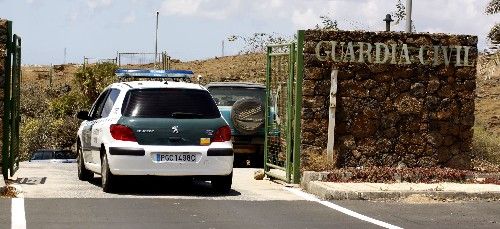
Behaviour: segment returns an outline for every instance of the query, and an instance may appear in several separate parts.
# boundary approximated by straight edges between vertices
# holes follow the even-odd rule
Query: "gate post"
[[[297,34],[298,35],[296,55],[296,69],[295,90],[294,95],[295,93],[294,116],[294,122],[293,145],[293,183],[297,184],[300,183],[300,177],[301,141],[302,100],[303,69],[304,59],[303,61],[304,38],[304,30],[299,30]]]
[[[270,94],[269,90],[270,86],[271,62],[271,58],[269,58],[269,54],[271,53],[272,48],[268,46],[266,50],[266,95],[265,108],[266,106],[265,113],[265,123],[264,130],[265,134],[264,143],[264,171],[267,172],[269,171],[267,161],[269,150],[268,144],[269,144],[268,138],[269,132],[269,118],[270,114],[269,109],[268,110],[270,103],[269,105]]]
[[[7,179],[9,175],[9,170],[11,163],[10,156],[10,129],[11,117],[10,106],[11,72],[12,39],[12,21],[6,21],[7,36],[6,45],[6,55],[4,60],[3,89],[3,99],[2,97],[3,105],[2,130],[3,131],[2,138],[2,172],[5,179]]]
[[[0,46],[5,47],[6,52],[1,51],[0,65],[2,66],[0,74],[1,79],[0,80],[0,90],[4,91],[0,93],[3,104],[2,129],[2,144],[1,148],[2,152],[2,174],[5,179],[13,175],[19,167],[19,128],[20,118],[19,109],[21,66],[21,37],[12,34],[12,21],[0,20],[0,29],[3,30],[6,35],[4,40],[0,41]],[[7,56],[3,56],[4,52]]]

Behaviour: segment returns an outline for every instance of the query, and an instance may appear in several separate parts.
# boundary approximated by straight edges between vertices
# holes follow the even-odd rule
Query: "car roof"
[[[267,87],[263,84],[248,82],[212,82],[208,84],[207,83],[206,87],[243,87],[262,88],[266,89],[265,88]]]
[[[204,87],[198,84],[184,82],[166,81],[129,81],[127,82],[123,82],[112,84],[111,87],[116,87],[132,89],[138,89],[159,88],[170,88],[191,89],[206,90]]]

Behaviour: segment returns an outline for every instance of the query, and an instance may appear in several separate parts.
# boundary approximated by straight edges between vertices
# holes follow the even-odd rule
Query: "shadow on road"
[[[153,196],[190,196],[211,197],[234,196],[240,196],[241,193],[232,189],[229,193],[220,193],[213,189],[209,182],[196,180],[185,178],[159,177],[151,176],[128,176],[125,178],[119,178],[117,181],[118,185],[115,190],[114,194],[121,195]],[[90,182],[92,184],[100,188],[101,186],[101,177],[96,175]]]

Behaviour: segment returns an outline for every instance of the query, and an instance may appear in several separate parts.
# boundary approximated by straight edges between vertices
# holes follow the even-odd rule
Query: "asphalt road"
[[[337,204],[362,214],[405,228],[441,228],[439,229],[451,228],[455,229],[460,228],[500,228],[500,202],[496,201],[489,202],[485,201],[452,202],[442,203],[413,203],[397,202],[393,201],[385,202],[357,201],[333,201]]]
[[[351,217],[347,217],[341,213],[333,211],[316,203],[310,203],[306,201],[249,201],[233,200],[147,199],[84,199],[80,200],[46,199],[28,199],[26,202],[27,228],[174,228],[319,228],[378,228],[374,225]]]
[[[11,219],[10,215],[11,207],[11,201],[8,199],[4,199],[0,198],[0,228],[8,228],[12,227],[10,225]]]
[[[233,189],[228,195],[221,195],[212,190],[209,182],[186,182],[182,180],[170,179],[137,177],[124,180],[120,192],[115,194],[103,193],[99,185],[101,179],[97,176],[90,182],[79,181],[76,176],[76,164],[38,164],[22,163],[18,174],[19,182],[24,191],[24,198],[25,221],[27,228],[378,228],[374,221],[405,228],[500,228],[500,203],[482,201],[450,203],[422,203],[412,204],[404,202],[336,201],[309,201],[295,188],[289,189],[280,184],[267,180],[258,181],[253,179],[255,169],[239,168],[234,170]],[[11,218],[11,202],[6,199],[0,199],[0,228],[10,228]],[[372,218],[366,221],[362,220],[363,216]],[[349,210],[343,211],[342,207]]]

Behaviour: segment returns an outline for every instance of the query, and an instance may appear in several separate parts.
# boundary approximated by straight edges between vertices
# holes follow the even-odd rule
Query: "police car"
[[[128,70],[118,69],[115,74],[122,79],[135,78],[153,78],[153,81],[130,81],[111,84],[101,93],[89,111],[80,111],[76,117],[83,120],[78,131],[77,149],[78,155],[78,179],[87,181],[93,178],[94,173],[102,175],[102,187],[105,192],[112,192],[118,177],[129,175],[183,176],[210,180],[214,188],[221,192],[227,192],[231,189],[234,154],[231,139],[231,129],[221,115],[210,93],[202,86],[182,81],[192,76],[194,72],[179,70]]]

